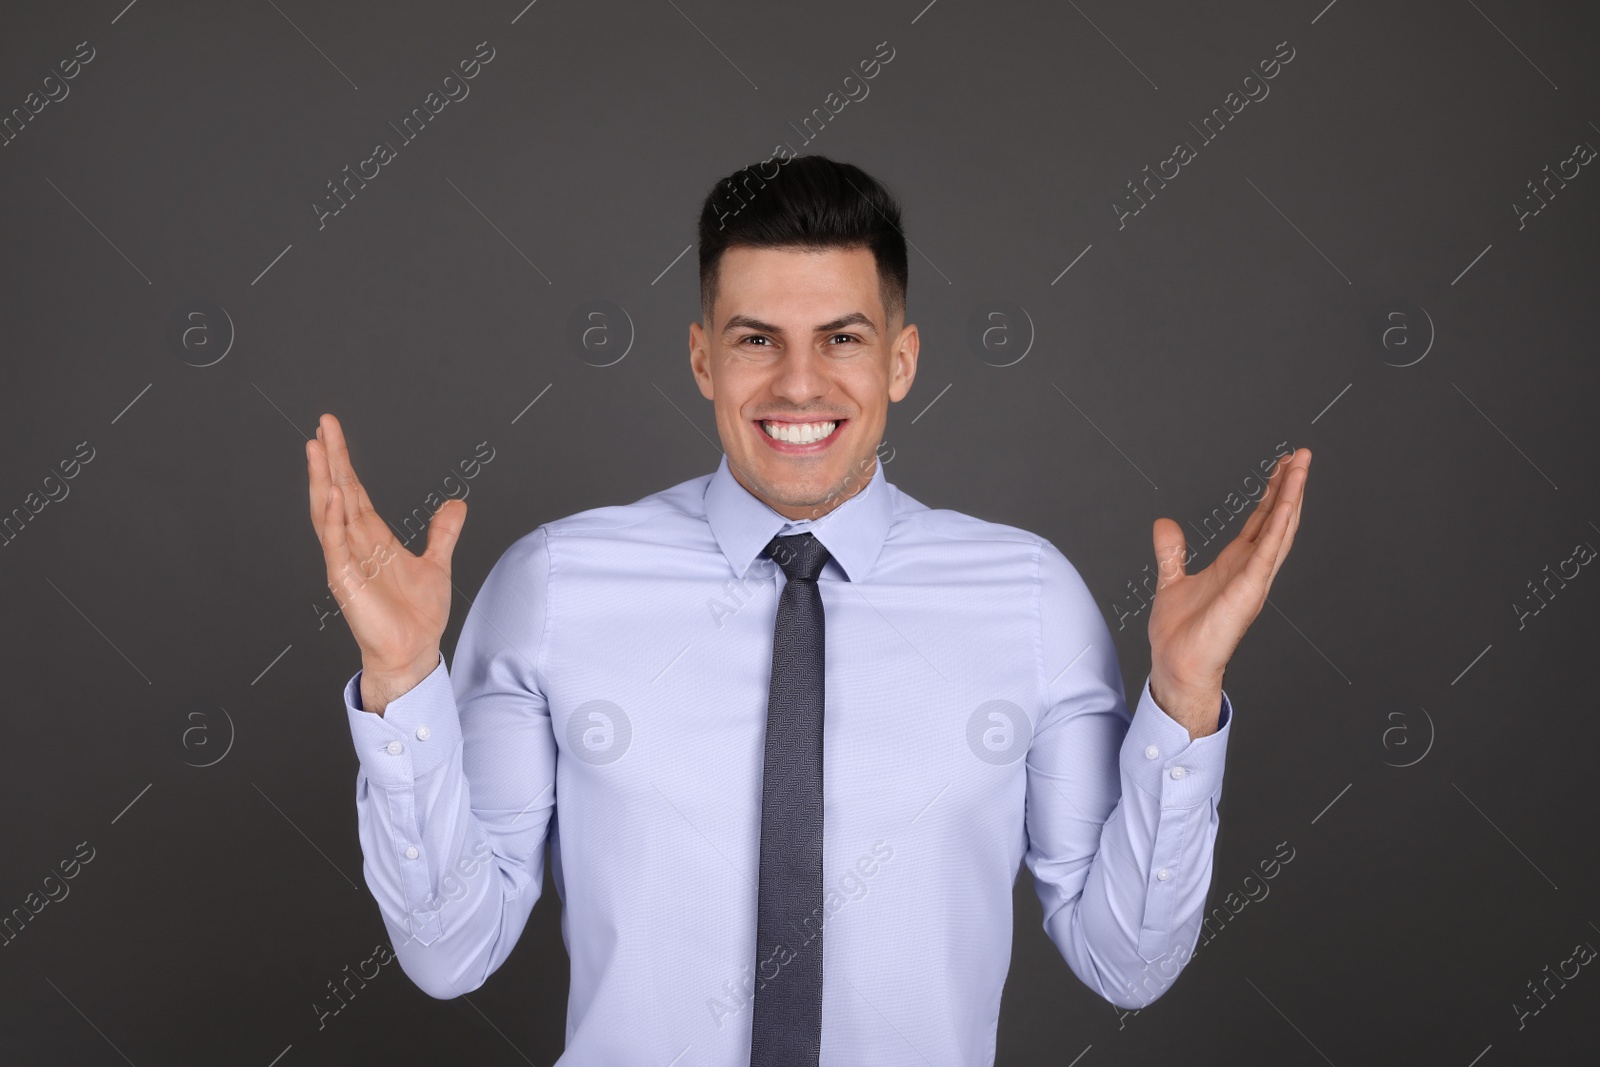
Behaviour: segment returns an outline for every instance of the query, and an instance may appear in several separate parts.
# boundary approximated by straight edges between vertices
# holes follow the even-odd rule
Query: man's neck
[[[767,499],[757,492],[741,478],[737,469],[730,464],[730,471],[736,482],[774,511],[793,523],[821,519],[855,497],[870,484],[877,468],[876,454],[874,454],[864,478],[846,478],[847,491],[833,490],[821,502],[813,504],[791,505],[780,504]]]

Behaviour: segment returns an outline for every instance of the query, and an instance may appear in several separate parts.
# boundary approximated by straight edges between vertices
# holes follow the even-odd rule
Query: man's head
[[[870,481],[887,418],[887,404],[907,395],[915,373],[919,340],[916,326],[904,324],[907,261],[898,203],[883,186],[858,168],[817,156],[747,167],[718,182],[704,203],[698,227],[703,321],[690,324],[691,365],[702,394],[713,401],[720,438],[732,473],[742,486],[789,519],[815,518],[832,510]]]

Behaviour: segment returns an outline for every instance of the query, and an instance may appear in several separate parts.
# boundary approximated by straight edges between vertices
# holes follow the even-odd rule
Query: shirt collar
[[[706,516],[715,538],[736,575],[742,579],[750,565],[777,533],[790,526],[788,533],[811,532],[825,545],[831,558],[841,566],[850,582],[862,581],[878,557],[888,530],[892,509],[890,487],[884,475],[881,461],[875,461],[873,475],[861,490],[828,513],[814,520],[789,520],[746,489],[733,476],[725,453],[707,486],[704,499]]]

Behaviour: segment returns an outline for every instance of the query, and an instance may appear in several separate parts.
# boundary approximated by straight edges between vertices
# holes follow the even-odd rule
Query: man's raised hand
[[[1224,669],[1244,633],[1265,605],[1268,591],[1292,544],[1298,525],[1311,459],[1310,449],[1300,447],[1292,455],[1280,458],[1263,495],[1238,534],[1208,567],[1192,575],[1184,573],[1188,550],[1181,525],[1169,518],[1156,518],[1151,532],[1158,565],[1157,591],[1148,624],[1152,653],[1151,696],[1164,711],[1199,736],[1216,730]]]
[[[323,414],[315,438],[306,444],[311,520],[323,548],[328,583],[361,650],[363,662],[361,693],[364,709],[381,714],[387,704],[416,685],[436,668],[451,601],[451,555],[465,520],[465,501],[449,499],[434,513],[428,528],[426,550],[419,556],[406,549],[377,512],[353,470],[340,423],[332,414]]]

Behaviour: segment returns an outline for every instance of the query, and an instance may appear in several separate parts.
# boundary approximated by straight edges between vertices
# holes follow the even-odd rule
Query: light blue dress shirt
[[[738,484],[723,458],[717,470],[626,505],[597,508],[547,523],[514,542],[491,570],[466,616],[455,657],[377,715],[361,710],[358,671],[343,694],[359,765],[355,787],[364,872],[407,976],[433,997],[449,998],[477,989],[508,958],[542,889],[547,838],[571,971],[563,1067],[729,1067],[749,1063],[753,986],[776,968],[757,970],[755,928],[763,751],[775,614],[784,575],[761,551],[775,534],[811,530],[831,552],[819,581],[826,619],[822,1065],[992,1064],[1000,1003],[1012,949],[1012,889],[1022,861],[1033,871],[1047,932],[1075,975],[1117,1006],[1142,1007],[1167,988],[1194,947],[1211,873],[1231,709],[1224,694],[1219,731],[1196,740],[1152,701],[1147,681],[1130,716],[1109,627],[1075,567],[1046,539],[1017,528],[922,504],[887,482],[880,463],[859,493],[816,521],[790,522]]]

